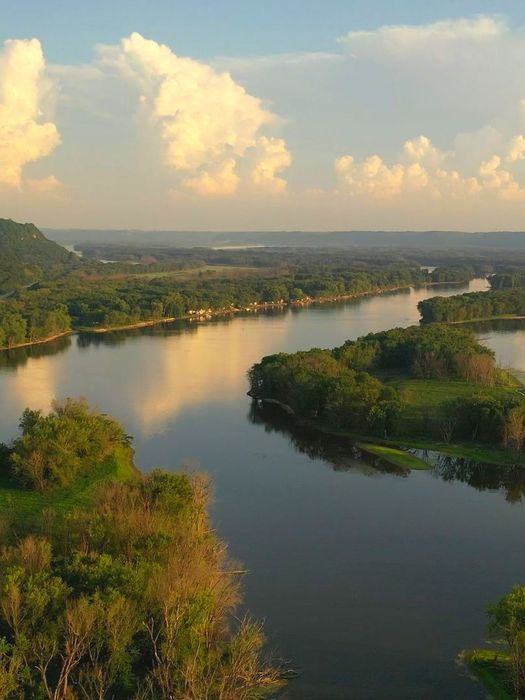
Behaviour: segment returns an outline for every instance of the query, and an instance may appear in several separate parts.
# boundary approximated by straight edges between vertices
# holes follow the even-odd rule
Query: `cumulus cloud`
[[[44,75],[45,62],[40,42],[36,39],[29,40],[10,40],[5,42],[3,51],[0,55],[0,183],[12,187],[21,187],[23,170],[26,164],[40,159],[50,154],[61,141],[55,123],[43,121],[41,117],[42,101],[47,87]]]
[[[243,168],[245,156],[258,152],[249,179],[254,185],[268,186],[276,192],[283,191],[285,183],[278,175],[291,161],[283,140],[266,137],[263,129],[276,125],[277,117],[265,107],[260,99],[251,95],[226,72],[219,72],[210,66],[192,59],[177,56],[168,46],[146,39],[136,32],[114,46],[99,47],[99,64],[138,84],[141,91],[141,104],[159,127],[165,148],[165,161],[168,166],[183,175],[182,184],[190,190],[201,195],[230,195],[236,191],[241,180],[237,171]]]
[[[485,45],[506,33],[507,27],[503,19],[481,15],[474,18],[467,18],[439,21],[424,25],[386,25],[372,31],[352,31],[338,39],[355,58],[378,60],[385,58],[396,60],[404,60],[417,55],[426,59],[450,62],[456,58],[455,50],[468,50],[471,45]]]
[[[522,135],[517,135],[512,141],[509,146],[507,155],[507,159],[511,164],[519,160],[523,160],[525,157],[525,137]]]
[[[525,201],[525,190],[508,168],[503,167],[503,158],[497,154],[480,163],[475,174],[463,173],[453,165],[456,154],[452,152],[444,153],[435,148],[428,137],[421,137],[404,143],[402,157],[399,162],[389,165],[377,154],[358,162],[350,155],[339,157],[335,162],[335,169],[341,191],[353,197],[381,201],[414,197],[445,201],[476,198],[495,198],[506,201]],[[507,163],[512,163],[525,156],[525,140],[521,135],[512,140],[507,149]]]

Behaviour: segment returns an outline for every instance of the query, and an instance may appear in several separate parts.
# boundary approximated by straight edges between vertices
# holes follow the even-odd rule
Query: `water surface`
[[[250,572],[245,581],[247,608],[265,620],[271,647],[301,673],[285,694],[294,700],[483,698],[483,693],[454,662],[458,650],[484,642],[486,604],[525,578],[523,547],[524,520],[521,474],[480,474],[473,468],[445,465],[430,472],[385,473],[351,456],[343,446],[300,431],[278,417],[255,411],[246,395],[246,370],[265,354],[314,347],[331,347],[369,332],[418,323],[417,301],[432,295],[459,293],[457,285],[392,293],[341,304],[312,306],[202,323],[181,323],[102,336],[78,336],[0,357],[0,441],[15,436],[18,416],[26,406],[48,408],[53,397],[86,396],[95,406],[121,420],[135,439],[138,465],[146,471],[158,465],[173,469],[188,460],[211,474],[215,485],[214,524]],[[476,329],[505,364],[525,371],[525,323],[515,325],[488,324]],[[471,289],[485,289],[485,281],[471,282]]]

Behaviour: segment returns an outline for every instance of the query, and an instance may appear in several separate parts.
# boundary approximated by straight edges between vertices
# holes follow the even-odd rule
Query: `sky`
[[[525,218],[525,3],[510,1],[324,0],[181,2],[177,0],[93,0],[84,3],[61,0],[1,0],[0,15],[0,215],[46,227],[205,230],[524,230]]]

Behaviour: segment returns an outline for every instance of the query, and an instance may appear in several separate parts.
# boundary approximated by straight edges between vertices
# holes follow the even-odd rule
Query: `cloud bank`
[[[467,18],[439,21],[423,25],[386,25],[372,31],[351,31],[338,40],[354,58],[362,60],[371,60],[375,61],[388,60],[404,61],[413,59],[415,55],[427,62],[434,61],[450,63],[458,59],[458,52],[463,54],[473,49],[483,48],[504,36],[508,31],[506,23],[500,18],[480,15],[474,18]]]
[[[55,123],[42,121],[41,116],[42,102],[47,86],[44,73],[45,63],[41,45],[37,39],[29,40],[10,40],[5,42],[3,51],[0,55],[0,183],[9,187],[19,188],[22,184],[23,169],[26,164],[36,161],[50,154],[60,142],[60,137]]]

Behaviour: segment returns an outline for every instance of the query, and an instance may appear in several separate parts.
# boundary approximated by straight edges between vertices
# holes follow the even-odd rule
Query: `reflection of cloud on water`
[[[127,384],[121,387],[129,403],[132,419],[136,422],[143,437],[150,437],[163,431],[169,422],[188,407],[204,403],[227,401],[229,395],[237,397],[245,392],[247,385],[244,368],[248,368],[263,355],[275,349],[276,332],[280,337],[285,331],[286,325],[275,323],[270,330],[267,324],[260,324],[254,319],[237,319],[226,328],[222,325],[201,325],[196,333],[183,333],[163,338],[160,343],[151,338],[148,344],[155,360],[141,353],[136,371],[125,376]]]
[[[25,365],[21,365],[12,372],[6,373],[2,379],[2,403],[0,410],[8,412],[5,422],[2,417],[2,424],[9,424],[13,419],[17,422],[22,412],[26,408],[48,410],[57,393],[57,374],[59,365],[50,357],[31,358]]]

